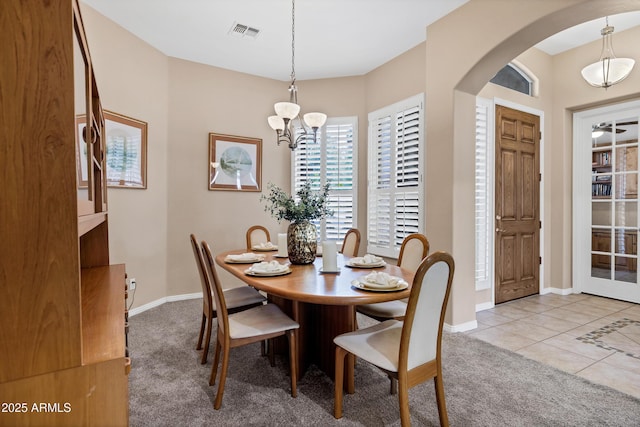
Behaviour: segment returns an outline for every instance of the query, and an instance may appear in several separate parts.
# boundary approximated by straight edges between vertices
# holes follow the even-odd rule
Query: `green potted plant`
[[[295,197],[287,193],[279,187],[272,183],[268,183],[268,194],[261,196],[260,200],[266,202],[265,209],[279,222],[283,220],[290,221],[287,233],[287,249],[290,261],[295,264],[305,264],[312,263],[315,259],[317,247],[317,229],[311,220],[320,219],[333,214],[332,210],[327,206],[328,202],[329,184],[323,185],[319,191],[312,191],[311,183],[307,180],[297,192]]]

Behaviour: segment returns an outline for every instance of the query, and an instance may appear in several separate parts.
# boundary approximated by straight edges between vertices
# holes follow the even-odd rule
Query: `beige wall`
[[[110,256],[110,263],[126,263],[127,275],[137,279],[135,306],[164,297],[169,293],[166,275],[167,253],[167,200],[168,100],[168,58],[162,54],[81,2],[81,9],[103,108],[144,121],[148,123],[148,151],[147,190],[108,188]]]

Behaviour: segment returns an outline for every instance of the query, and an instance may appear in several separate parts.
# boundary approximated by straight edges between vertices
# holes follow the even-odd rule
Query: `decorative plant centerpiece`
[[[261,195],[260,201],[266,201],[265,211],[269,212],[279,222],[283,220],[291,221],[287,234],[287,248],[290,261],[295,264],[305,264],[312,263],[315,259],[317,247],[317,231],[315,225],[310,222],[311,220],[320,219],[334,214],[327,206],[328,200],[329,184],[324,185],[319,191],[312,191],[311,184],[308,180],[297,192],[295,198],[272,183],[268,183],[268,195]]]

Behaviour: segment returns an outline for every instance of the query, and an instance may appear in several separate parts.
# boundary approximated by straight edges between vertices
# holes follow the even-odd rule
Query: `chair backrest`
[[[361,239],[361,235],[358,229],[354,228],[350,228],[345,235],[340,253],[345,254],[351,256],[357,256]]]
[[[428,255],[429,249],[429,243],[427,238],[422,234],[416,232],[405,237],[401,246],[397,264],[400,267],[412,271],[416,271],[423,259]]]
[[[247,250],[251,250],[252,247],[260,243],[266,243],[271,241],[270,234],[268,230],[263,226],[258,225],[254,225],[247,230],[246,235],[246,240]]]
[[[427,257],[419,266],[413,280],[412,287],[405,315],[401,338],[399,358],[399,370],[409,370],[435,359],[440,360],[442,332],[445,313],[450,293],[455,268],[454,261],[451,255],[445,252],[439,251]]]
[[[228,313],[223,291],[215,267],[215,262],[208,244],[206,241],[202,241],[201,245],[204,255],[206,268],[210,281],[217,314],[216,318],[219,332],[223,333],[228,338]]]
[[[190,234],[191,243],[199,274],[203,293],[203,313],[207,316],[211,315],[214,307],[212,304],[212,297],[210,281],[206,271],[204,257],[194,234]]]

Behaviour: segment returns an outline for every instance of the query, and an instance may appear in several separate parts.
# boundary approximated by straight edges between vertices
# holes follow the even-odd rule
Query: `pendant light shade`
[[[602,49],[599,61],[582,68],[581,75],[589,85],[596,87],[607,88],[622,81],[629,75],[635,64],[635,60],[630,58],[617,58],[613,52],[612,41],[612,34],[614,31],[614,27],[608,25],[608,16],[606,19],[606,26],[601,30],[602,40]]]

